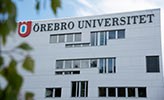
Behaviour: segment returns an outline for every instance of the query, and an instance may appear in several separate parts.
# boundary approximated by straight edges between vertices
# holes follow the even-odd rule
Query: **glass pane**
[[[67,69],[68,68],[72,68],[72,60],[65,60],[65,68]]]
[[[53,88],[46,88],[46,92],[45,96],[48,97],[53,97]]]
[[[109,39],[116,39],[116,31],[109,31]]]
[[[100,89],[99,87],[99,97],[106,97],[106,88],[101,87]]]
[[[62,75],[62,72],[55,72],[56,75]]]
[[[75,41],[81,41],[81,34],[75,34]]]
[[[77,82],[72,82],[72,94],[71,92],[72,97],[76,97],[76,90],[77,92],[76,88],[77,90],[76,83]]]
[[[65,42],[65,35],[59,35],[59,43],[61,43]]]
[[[81,88],[80,95],[81,97],[85,97],[85,82],[83,82],[85,81],[81,82]]]
[[[98,33],[91,33],[91,46],[97,46],[98,42]]]
[[[125,30],[118,30],[118,39],[126,38],[125,37]]]
[[[64,72],[65,75],[68,75],[72,73],[69,71]]]
[[[63,67],[63,61],[62,60],[58,60],[57,62],[56,60],[56,69],[62,69]]]
[[[125,88],[118,88],[118,97],[125,97],[126,96],[125,92]]]
[[[100,32],[100,45],[106,45],[107,43],[106,33],[104,32]]]
[[[73,47],[73,44],[67,44],[65,45],[68,49],[69,48]]]
[[[50,35],[50,43],[57,43],[57,35]]]
[[[67,37],[67,42],[73,42],[73,34],[68,34]]]
[[[74,47],[81,47],[81,44],[74,44]]]
[[[89,60],[81,60],[81,68],[89,68]]]
[[[128,88],[128,97],[135,97],[135,88]]]
[[[147,96],[146,89],[145,87],[141,88],[138,88],[138,96],[141,97],[146,97]]]
[[[115,66],[116,68],[115,62],[115,58],[109,58],[108,61],[108,73],[115,73]]]
[[[55,88],[55,97],[61,97],[61,88]]]
[[[116,97],[116,92],[115,88],[108,88],[108,96],[111,97]]]
[[[97,67],[97,59],[91,59],[90,62],[90,67],[92,68]]]
[[[80,60],[74,60],[73,63],[73,68],[80,68]]]
[[[147,72],[160,72],[159,65],[159,56],[147,56],[146,59]]]
[[[80,74],[80,71],[73,71],[73,74]]]
[[[99,68],[99,73],[106,73],[106,59],[102,58],[100,59],[99,60],[99,65],[100,63]]]

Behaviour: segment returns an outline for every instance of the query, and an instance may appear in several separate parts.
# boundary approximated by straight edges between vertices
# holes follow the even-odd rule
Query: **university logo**
[[[19,22],[18,27],[18,34],[22,37],[28,37],[26,36],[30,35],[31,31],[32,21],[27,21],[29,22]]]

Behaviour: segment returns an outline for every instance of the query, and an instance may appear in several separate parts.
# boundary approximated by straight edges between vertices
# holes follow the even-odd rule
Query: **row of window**
[[[68,60],[57,60],[56,63],[56,69],[65,69],[80,68],[94,68],[98,67],[99,69],[99,73],[115,73],[116,71],[116,58],[114,57],[110,57],[112,58],[98,58],[88,59],[84,59]]]
[[[65,69],[80,68],[94,68],[98,67],[99,69],[99,73],[115,73],[116,71],[116,58],[114,57],[110,57],[112,58],[95,58],[85,59],[81,59],[71,60],[73,59],[65,60],[57,60],[56,63],[56,69]],[[150,73],[151,72],[160,72],[159,60],[159,56],[146,56],[146,71]]]
[[[90,38],[91,42],[91,46],[103,45],[107,45],[107,39],[110,39],[108,40],[113,39],[121,39],[125,38],[125,29],[121,29],[123,30],[117,30],[105,31],[91,32],[91,37],[90,35],[91,39]]]
[[[98,89],[99,93],[99,97],[140,97],[144,98],[147,97],[147,92],[146,87],[99,87]],[[73,81],[71,84],[71,97],[88,97],[88,81]],[[48,98],[61,97],[62,92],[62,88],[46,88],[45,95],[46,98]]]
[[[55,74],[58,75],[71,75],[74,74],[72,75],[76,74],[80,74],[80,71],[56,71]]]
[[[73,44],[67,44],[64,46],[68,48],[77,47],[86,47],[90,46],[90,43],[77,43]]]
[[[147,97],[146,88],[147,87],[99,87],[99,97]]]
[[[46,98],[53,97],[61,97],[61,95],[62,89],[60,88],[46,88],[45,96]]]
[[[77,42],[81,41],[81,33],[71,33],[69,34],[51,34],[50,37],[50,43],[59,43],[72,42]]]

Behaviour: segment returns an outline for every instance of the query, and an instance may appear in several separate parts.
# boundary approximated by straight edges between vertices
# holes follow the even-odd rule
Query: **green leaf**
[[[36,6],[35,7],[37,11],[40,9],[40,1],[38,0],[36,0]]]
[[[0,58],[0,69],[1,67],[4,63],[3,57],[1,55]]]
[[[26,57],[23,63],[23,68],[28,71],[33,72],[34,72],[34,61],[30,56],[26,56]]]
[[[24,42],[25,43],[23,43],[16,47],[23,50],[28,51],[32,50],[32,47],[28,44]]]
[[[25,96],[25,100],[33,100],[34,94],[30,92],[26,92]]]
[[[60,8],[61,6],[61,1],[59,0],[51,0],[51,7],[52,9],[54,14],[56,15],[57,13],[57,8]]]
[[[14,59],[12,59],[7,67],[6,67],[1,70],[1,74],[6,80],[8,84],[7,85],[3,92],[3,97],[2,97],[3,99],[0,98],[2,100],[17,100],[17,97],[19,93],[20,89],[22,85],[23,79],[19,73],[17,71],[17,67],[16,69],[17,63]]]

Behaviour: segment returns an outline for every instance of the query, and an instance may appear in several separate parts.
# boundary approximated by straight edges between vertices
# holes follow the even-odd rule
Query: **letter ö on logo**
[[[27,37],[30,33],[31,31],[32,21],[27,21],[29,22],[19,22],[18,30],[18,34],[22,37]]]

